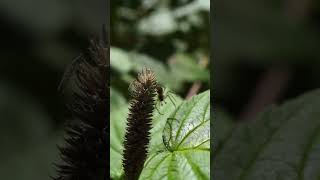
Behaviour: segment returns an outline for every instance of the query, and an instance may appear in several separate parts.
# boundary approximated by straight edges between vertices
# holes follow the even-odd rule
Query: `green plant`
[[[182,100],[180,97],[176,96],[177,109],[173,104],[168,102],[159,108],[160,112],[164,113],[164,116],[155,111],[153,116],[151,134],[151,138],[148,149],[148,156],[139,179],[160,179],[166,177],[173,179],[209,179],[210,169],[209,161],[210,157],[210,115],[209,90],[193,97],[189,100]],[[111,128],[110,161],[110,171],[112,179],[121,179],[123,172],[121,164],[123,145],[122,145],[125,129],[125,121],[128,110],[128,103],[118,91],[111,89],[111,120],[110,124]]]
[[[212,130],[216,135],[213,151],[213,155],[211,156],[213,179],[244,180],[267,179],[281,179],[296,180],[300,179],[313,180],[319,179],[320,175],[319,171],[320,129],[320,91],[316,90],[288,102],[281,106],[274,106],[262,113],[253,121],[237,124],[234,123],[220,113],[216,114],[216,120]]]

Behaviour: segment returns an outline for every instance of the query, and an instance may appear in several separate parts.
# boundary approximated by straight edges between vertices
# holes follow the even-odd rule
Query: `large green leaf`
[[[159,170],[162,172],[161,167],[158,168],[154,167],[164,154],[169,159],[160,165],[166,167],[167,167],[169,162],[173,165],[170,168],[180,168],[178,173],[173,169],[169,171],[163,171],[165,176],[170,179],[170,177],[175,179],[201,177],[207,177],[202,179],[209,179],[209,158],[210,154],[209,149],[210,144],[209,119],[209,90],[207,92],[197,96],[188,101],[183,101],[181,104],[181,99],[177,96],[174,95],[175,99],[174,104],[167,97],[164,104],[157,103],[157,110],[155,110],[152,123],[153,127],[151,131],[151,139],[148,152],[150,152],[143,171],[141,175],[141,179],[160,179],[157,175]],[[116,179],[121,179],[123,172],[121,164],[122,158],[123,144],[122,146],[125,130],[125,123],[127,116],[128,103],[124,99],[118,92],[111,88],[111,125],[110,168],[111,178]],[[162,139],[166,137],[171,133],[175,134],[177,138],[176,140],[171,140],[169,144],[174,144],[177,146],[165,147]],[[177,129],[172,129],[172,132],[167,128],[169,124],[174,124]],[[180,166],[181,162],[185,164],[184,166]],[[178,164],[172,163],[176,160]],[[174,94],[167,94],[172,96]]]
[[[140,177],[140,179],[170,179],[174,180],[185,179],[209,179],[210,169],[210,99],[210,95],[209,90],[192,98],[191,100],[185,101],[173,112],[166,122],[163,132],[163,142],[166,147],[164,151],[151,152]]]
[[[122,173],[122,167],[121,162],[123,147],[122,143],[123,141],[125,130],[126,121],[126,117],[128,112],[128,104],[122,95],[115,90],[111,88],[110,91],[111,98],[110,101],[111,108],[110,121],[110,175],[115,179],[121,178],[120,177]]]
[[[224,139],[224,143],[219,148],[215,149],[211,161],[213,161],[213,179],[244,180],[254,180],[259,179],[274,180],[278,179],[285,180],[314,180],[319,179],[320,175],[320,90],[304,95],[279,107],[273,107],[261,115],[254,121],[240,124],[233,130],[231,135]]]
[[[120,179],[123,173],[122,166],[122,159],[123,143],[125,132],[127,115],[128,113],[128,109],[129,105],[122,95],[115,90],[111,88],[111,102],[110,100],[111,105],[110,138],[110,174],[113,179]],[[162,141],[162,134],[163,128],[166,122],[166,120],[175,109],[175,106],[177,106],[181,103],[181,99],[177,96],[174,95],[175,99],[175,105],[171,102],[169,98],[166,98],[164,103],[160,104],[158,101],[156,106],[158,110],[155,110],[153,117],[153,121],[152,123],[153,127],[151,131],[151,139],[149,148],[149,152],[152,153],[164,148]],[[171,96],[174,94],[168,94]]]

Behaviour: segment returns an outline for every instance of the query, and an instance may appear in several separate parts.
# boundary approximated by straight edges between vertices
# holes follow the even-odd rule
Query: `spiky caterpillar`
[[[137,180],[143,168],[143,166],[147,156],[147,147],[149,143],[150,139],[150,135],[152,116],[155,106],[155,98],[160,87],[157,82],[154,73],[150,69],[144,68],[138,75],[131,85],[130,90],[132,99],[130,103],[129,114],[127,120],[127,125],[124,143],[123,159],[124,175],[125,179],[130,180]]]
[[[92,38],[90,41],[90,46],[86,52],[78,57],[77,64],[75,70],[75,82],[78,88],[78,91],[73,91],[72,100],[68,106],[74,117],[80,120],[79,124],[69,125],[67,132],[68,137],[65,139],[66,143],[66,147],[59,147],[61,153],[62,163],[57,166],[58,175],[52,179],[57,180],[104,180],[109,179],[109,163],[107,159],[109,140],[109,63],[107,51],[102,41],[97,38]]]

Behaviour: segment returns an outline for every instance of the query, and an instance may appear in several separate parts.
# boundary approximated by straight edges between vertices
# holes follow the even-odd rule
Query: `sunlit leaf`
[[[210,104],[209,91],[208,91],[194,97],[188,101],[184,101],[171,115],[166,122],[163,133],[163,139],[166,149],[162,151],[151,153],[147,161],[140,177],[140,179],[175,179],[179,180],[186,179],[210,179]]]

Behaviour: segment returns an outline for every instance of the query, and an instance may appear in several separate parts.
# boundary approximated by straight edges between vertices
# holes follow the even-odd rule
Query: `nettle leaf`
[[[167,120],[164,127],[162,137],[163,135],[163,141],[162,145],[165,144],[165,148],[162,152],[160,148],[158,152],[151,151],[144,168],[139,179],[173,179],[177,180],[182,179],[209,179],[210,169],[210,92],[208,91],[193,97],[191,100],[185,101],[175,110]]]
[[[196,96],[188,101],[182,101],[180,97],[170,94],[175,97],[174,105],[168,97],[162,105],[158,102],[156,106],[159,111],[155,110],[153,117],[151,136],[151,140],[149,144],[148,157],[141,175],[139,179],[160,179],[165,177],[168,179],[196,178],[201,179],[209,179],[210,166],[209,164],[210,154],[209,150],[210,146],[209,117],[209,91]],[[128,112],[128,102],[115,90],[111,88],[111,118],[110,161],[110,172],[112,180],[121,179],[123,175],[122,163],[123,140],[125,132],[127,114]],[[178,146],[165,147],[163,140],[163,136],[167,137],[171,133],[177,135],[177,140],[172,139],[170,144],[181,144]],[[177,133],[178,129],[174,129],[170,132],[167,127],[169,123],[174,124],[176,128],[180,128],[180,133]],[[159,163],[164,156],[166,160]]]
[[[224,142],[219,148],[215,149],[211,161],[213,161],[213,179],[246,180],[267,179],[296,180],[300,179],[311,180],[319,179],[320,175],[320,90],[302,96],[279,107],[273,107],[259,116],[256,120],[241,124],[234,128],[231,135],[224,138]]]
[[[128,104],[123,96],[118,92],[112,88],[110,88],[110,106],[111,110],[110,119],[110,170],[110,176],[115,179],[119,179],[123,172],[122,171],[122,163],[121,161],[122,157],[123,145],[123,141],[125,133],[126,121],[126,117],[128,113]]]
[[[123,143],[125,132],[126,125],[126,121],[128,114],[128,110],[129,104],[121,94],[112,88],[110,89],[111,97],[110,101],[111,105],[110,134],[110,170],[111,178],[115,180],[121,178],[123,174],[122,161]],[[158,151],[165,148],[162,141],[162,136],[163,128],[166,122],[166,120],[175,109],[175,105],[177,106],[182,102],[181,98],[175,95],[171,94],[175,99],[174,104],[167,97],[162,105],[157,101],[156,106],[159,111],[155,110],[153,118],[151,133],[151,139],[149,147],[149,153],[153,154]]]

